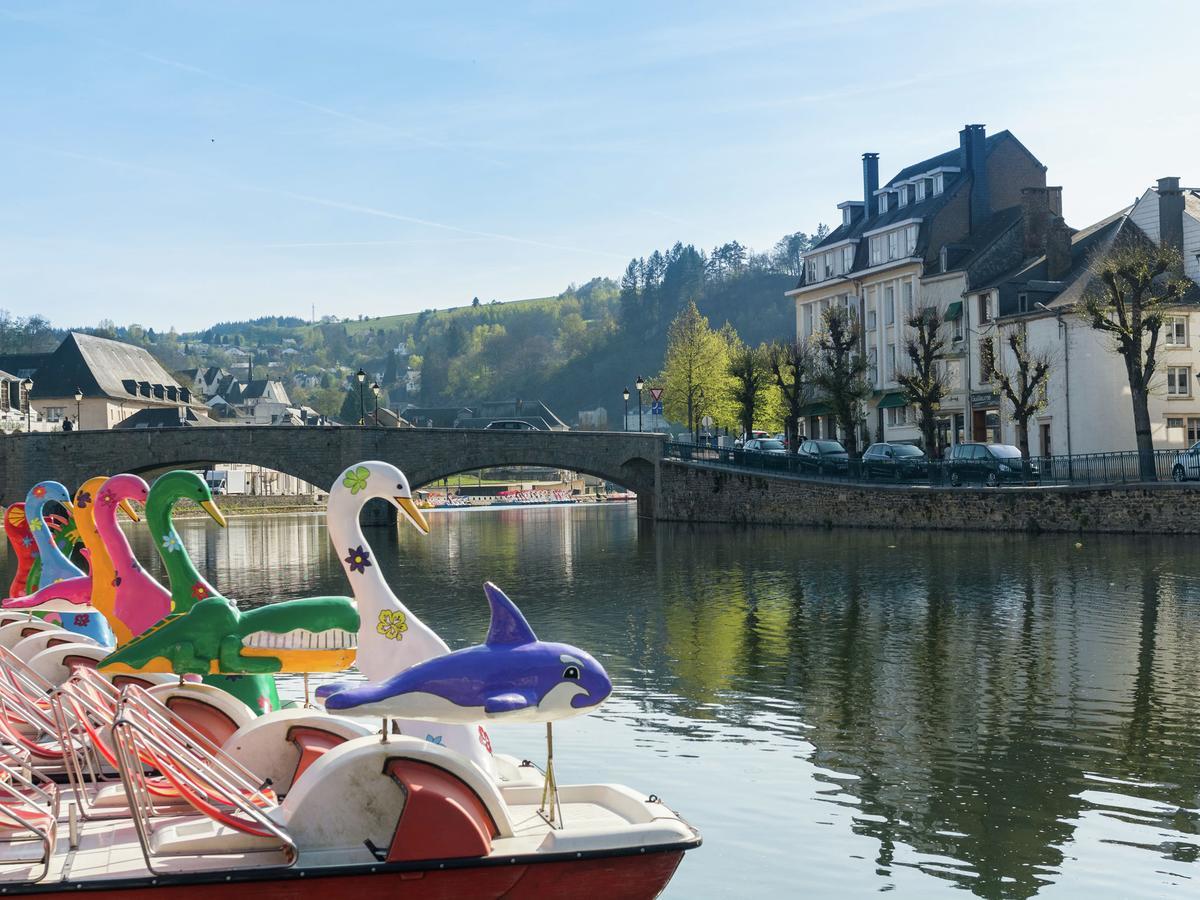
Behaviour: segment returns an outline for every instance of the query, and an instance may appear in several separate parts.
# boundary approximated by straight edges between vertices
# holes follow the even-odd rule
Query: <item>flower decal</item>
[[[352,469],[347,470],[342,481],[343,486],[349,489],[352,494],[356,494],[366,488],[370,473],[366,467],[359,466]]]
[[[75,614],[73,618],[73,625],[76,627],[88,627],[90,620],[90,614]]]
[[[76,507],[81,508],[86,508],[91,502],[92,498],[90,492],[81,490],[77,494],[75,502]]]
[[[21,542],[22,546],[27,548],[33,545],[33,540],[29,537],[22,537]]]
[[[32,532],[37,532],[42,530],[44,526],[42,521],[40,518],[36,518],[30,521],[30,528]]]
[[[490,738],[486,730],[482,726],[478,726],[478,738],[481,745],[487,750],[489,754],[493,753]]]
[[[110,491],[105,491],[100,496],[100,501],[109,505],[116,503],[116,496]]]
[[[8,508],[6,515],[8,523],[14,526],[19,526],[25,522],[25,516],[23,504],[14,504]]]
[[[350,550],[348,555],[345,560],[351,572],[365,573],[365,568],[373,565],[370,561],[370,551],[361,546]]]
[[[192,587],[190,592],[192,597],[197,601],[202,600],[209,596],[208,588],[204,584],[197,582]]]
[[[164,550],[168,552],[177,552],[181,551],[182,547],[181,543],[175,533],[170,533],[163,536],[162,541]]]
[[[112,586],[115,588],[120,586],[122,582],[122,579],[119,574],[116,574],[112,581]]]
[[[46,492],[46,488],[42,485],[38,485],[33,488],[32,492],[33,496],[37,498],[41,498],[45,496]]]
[[[425,737],[426,742],[432,743],[440,746],[443,745],[443,735],[439,735],[435,736],[431,734],[427,734]]]
[[[409,630],[405,614],[401,611],[381,610],[376,628],[376,632],[388,639],[399,641],[403,639],[403,633]]]

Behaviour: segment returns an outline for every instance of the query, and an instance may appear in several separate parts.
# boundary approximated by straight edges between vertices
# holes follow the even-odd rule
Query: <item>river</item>
[[[541,637],[580,645],[604,662],[615,684],[614,696],[599,712],[555,727],[559,780],[621,781],[659,795],[703,831],[705,845],[685,858],[668,897],[858,896],[884,890],[921,898],[964,888],[984,897],[1064,897],[1197,896],[1200,870],[1200,559],[1193,539],[1053,536],[659,527],[638,529],[633,506],[434,512],[431,534],[368,528],[368,537],[396,593],[454,647],[481,642],[489,619],[481,583],[492,579],[513,597]],[[179,522],[185,543],[222,592],[252,604],[347,589],[319,514],[232,519],[226,532],[201,519]],[[492,727],[496,749],[536,760],[545,759],[540,726]],[[136,550],[147,563],[155,555],[145,528],[133,525]]]

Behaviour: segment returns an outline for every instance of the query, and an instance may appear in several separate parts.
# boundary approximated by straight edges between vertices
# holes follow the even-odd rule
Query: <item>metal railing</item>
[[[1139,454],[1135,451],[1088,454],[1040,456],[1028,459],[990,460],[982,463],[972,460],[928,460],[924,458],[907,458],[898,465],[891,461],[865,461],[861,459],[818,458],[796,453],[773,453],[690,443],[665,443],[664,458],[745,471],[759,471],[779,476],[821,481],[942,486],[982,486],[993,487],[1126,484],[1150,481],[1142,477]],[[1152,455],[1157,481],[1200,480],[1200,455],[1189,457],[1186,450],[1155,450]]]

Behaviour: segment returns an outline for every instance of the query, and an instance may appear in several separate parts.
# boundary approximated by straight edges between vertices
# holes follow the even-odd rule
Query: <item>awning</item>
[[[952,321],[961,317],[962,313],[962,301],[954,301],[948,305],[944,317],[944,321]]]
[[[898,408],[907,406],[909,402],[904,393],[895,392],[884,395],[876,407],[880,409]]]
[[[815,402],[802,407],[800,411],[801,418],[823,416],[832,414],[832,410],[828,404],[824,402]]]

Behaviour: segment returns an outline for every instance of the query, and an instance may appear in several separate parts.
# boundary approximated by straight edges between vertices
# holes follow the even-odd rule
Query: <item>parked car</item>
[[[1174,481],[1181,482],[1193,479],[1200,479],[1200,440],[1189,448],[1178,453],[1175,458],[1172,469],[1172,476]]]
[[[1023,459],[1020,450],[1013,445],[964,443],[953,447],[947,463],[950,483],[956,487],[967,481],[979,481],[991,487],[1006,481],[1020,482],[1038,478],[1039,472],[1037,461]]]
[[[766,431],[754,430],[747,435],[737,438],[734,443],[735,448],[745,448],[745,444],[751,440],[758,440],[771,437]]]
[[[789,448],[789,442],[785,433],[778,433],[773,435],[773,439],[783,442],[785,448]]]
[[[782,441],[769,438],[755,439],[747,441],[742,449],[746,451],[775,454],[786,454],[786,448]]]
[[[899,442],[882,442],[873,444],[864,453],[861,461],[863,477],[868,480],[874,477],[886,477],[897,481],[916,478],[927,478],[929,473],[929,462],[923,450],[915,445]]]
[[[490,421],[484,430],[536,431],[537,430],[535,426],[523,420],[505,419]]]
[[[800,466],[823,474],[846,473],[849,467],[849,460],[847,451],[839,441],[828,439],[808,440],[801,443],[796,457]]]

